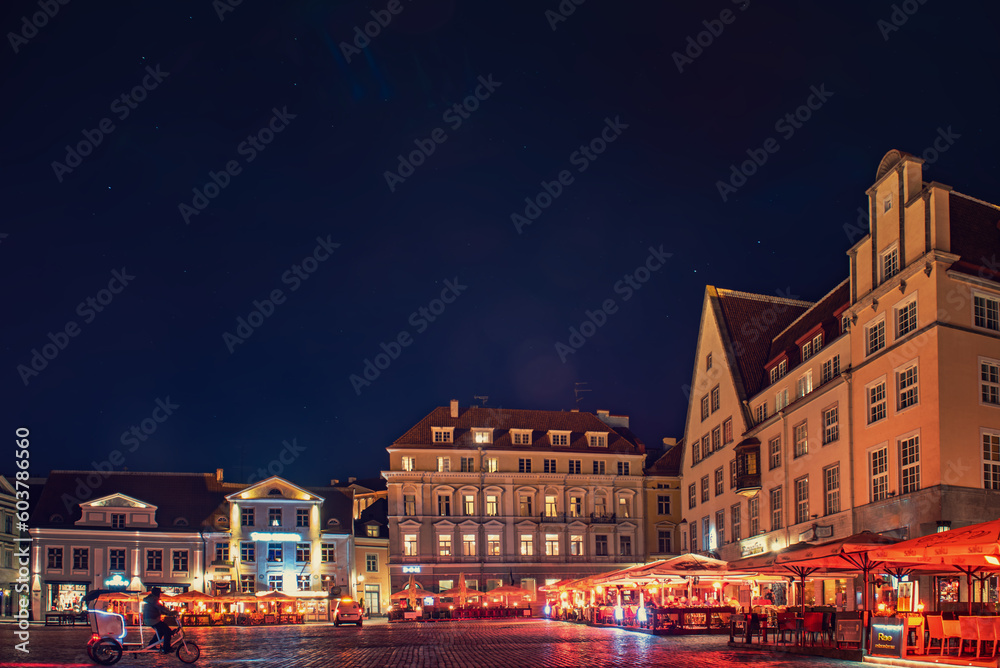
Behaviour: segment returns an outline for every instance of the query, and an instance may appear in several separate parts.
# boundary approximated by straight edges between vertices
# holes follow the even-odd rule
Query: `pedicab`
[[[112,665],[118,662],[124,653],[130,653],[136,659],[140,654],[157,653],[175,653],[183,663],[194,663],[200,656],[200,650],[196,644],[185,637],[179,614],[163,616],[163,620],[172,628],[171,646],[167,652],[162,650],[163,641],[154,630],[141,625],[129,626],[123,613],[106,610],[112,600],[125,601],[138,611],[144,594],[137,592],[112,592],[97,590],[86,596],[83,603],[94,602],[87,610],[92,630],[92,635],[87,646],[87,652],[91,659],[100,665]]]

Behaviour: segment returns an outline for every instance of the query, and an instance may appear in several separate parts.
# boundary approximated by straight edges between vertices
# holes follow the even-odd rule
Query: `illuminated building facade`
[[[679,527],[682,517],[681,494],[680,459],[683,448],[676,439],[663,439],[668,450],[654,460],[644,471],[645,533],[646,562],[675,556],[680,553]]]
[[[356,571],[354,596],[363,603],[368,615],[386,615],[390,605],[389,545],[388,504],[386,490],[377,490],[365,489],[353,485],[355,496],[354,544]],[[363,497],[362,503],[358,502],[358,496]]]
[[[855,231],[848,252],[850,276],[816,303],[707,287],[696,352],[682,457],[684,525],[681,540],[686,549],[717,552],[726,560],[806,541],[822,541],[869,530],[904,539],[997,517],[1000,512],[1000,285],[997,258],[1000,254],[1000,208],[922,178],[922,159],[894,150],[883,158],[868,194],[870,232]]]
[[[468,585],[485,591],[511,582],[531,591],[548,582],[600,572],[643,562],[645,551],[643,471],[645,446],[628,428],[628,418],[601,411],[590,413],[461,407],[453,400],[449,406],[436,408],[388,448],[391,469],[383,472],[388,488],[391,583],[395,592],[413,575],[422,587],[438,592],[456,586],[462,573]]]
[[[11,617],[18,608],[16,601],[18,594],[15,589],[19,565],[15,555],[19,547],[14,539],[20,535],[16,530],[16,510],[15,506],[16,498],[13,481],[0,476],[0,617]]]

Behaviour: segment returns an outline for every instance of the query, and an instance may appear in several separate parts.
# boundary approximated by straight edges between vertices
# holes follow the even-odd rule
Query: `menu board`
[[[876,656],[886,656],[902,658],[905,645],[905,637],[906,629],[905,620],[894,617],[874,617],[873,621],[870,642],[870,654]]]

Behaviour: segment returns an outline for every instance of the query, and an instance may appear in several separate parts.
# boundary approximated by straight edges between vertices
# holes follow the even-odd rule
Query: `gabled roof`
[[[838,310],[850,304],[850,279],[848,278],[828,293],[781,332],[772,341],[767,359],[771,361],[787,351],[789,360],[789,369],[793,368],[801,362],[801,351],[796,341],[819,325],[823,325],[826,335],[824,345],[838,336],[840,331],[839,326],[834,314]]]
[[[355,535],[358,537],[368,537],[367,532],[367,526],[375,522],[379,527],[379,538],[389,538],[388,515],[388,502],[386,498],[380,498],[374,502],[361,512],[359,518],[354,522]]]
[[[353,490],[345,487],[324,486],[322,487],[307,487],[306,490],[324,499],[320,509],[320,530],[329,533],[350,534],[354,531],[353,520]],[[331,525],[329,520],[336,520],[335,524]]]
[[[483,445],[483,450],[543,450],[548,449],[562,451],[584,450],[592,451],[586,439],[586,432],[608,433],[607,451],[636,454],[643,454],[645,450],[643,443],[624,427],[611,427],[591,412],[575,412],[488,408],[476,406],[460,408],[458,418],[451,418],[450,407],[437,407],[391,445],[398,447],[422,447],[438,449],[470,449]],[[431,427],[454,427],[454,442],[450,444],[433,443]],[[514,445],[509,433],[511,429],[531,429],[533,443],[529,445]],[[547,434],[549,430],[570,431],[569,446],[550,446]],[[493,428],[493,444],[473,443],[472,428]]]
[[[267,487],[273,487],[277,486],[279,489],[283,486],[307,496],[321,496],[305,488],[299,486],[279,476],[272,476],[270,477],[242,487],[226,496],[228,501],[238,501],[242,499],[244,494],[252,493],[256,490],[261,490]],[[265,492],[262,496],[250,498],[249,500],[265,500],[270,496]],[[320,498],[318,500],[322,501],[324,499]]]
[[[766,295],[761,295],[709,287],[709,295],[716,295],[713,299],[718,306],[723,320],[719,324],[723,340],[727,340],[736,362],[736,369],[740,375],[735,384],[743,389],[742,401],[755,395],[763,387],[764,367],[768,360],[773,338],[811,307],[813,303]]]
[[[679,442],[678,444],[670,448],[646,469],[645,474],[649,476],[661,476],[676,477],[680,476],[681,460],[683,448]]]
[[[42,490],[29,524],[34,528],[74,528],[74,523],[81,518],[80,503],[117,494],[121,494],[157,507],[156,528],[143,530],[168,532],[212,525],[217,513],[225,514],[225,495],[246,486],[240,483],[217,482],[216,473],[173,473],[121,471],[98,473],[91,471],[52,471]],[[103,478],[95,490],[87,485],[88,476],[91,481]],[[87,490],[86,498],[76,498],[77,490]],[[175,524],[178,519],[186,520],[187,527]],[[51,520],[55,516],[62,517],[62,522]]]

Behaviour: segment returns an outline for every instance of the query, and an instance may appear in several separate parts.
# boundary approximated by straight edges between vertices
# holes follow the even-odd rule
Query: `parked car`
[[[334,612],[334,622],[335,626],[339,626],[343,623],[356,623],[357,627],[362,627],[362,618],[363,612],[360,604],[348,596],[337,600]]]

